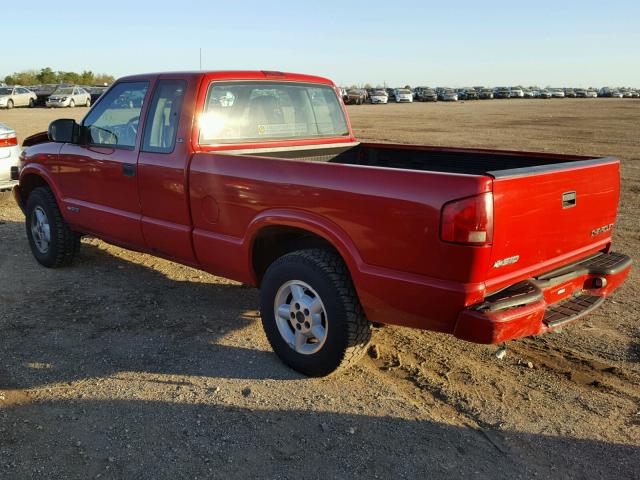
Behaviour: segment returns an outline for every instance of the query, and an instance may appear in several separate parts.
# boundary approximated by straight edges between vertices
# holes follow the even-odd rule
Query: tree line
[[[9,85],[23,85],[25,86],[43,84],[57,84],[62,83],[88,85],[100,85],[105,83],[110,84],[116,79],[111,75],[105,74],[96,74],[88,70],[80,72],[82,73],[62,71],[55,71],[48,67],[37,70],[27,70],[9,75],[5,76],[4,82]]]

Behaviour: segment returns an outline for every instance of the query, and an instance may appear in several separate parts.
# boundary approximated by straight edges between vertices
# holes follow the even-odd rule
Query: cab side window
[[[142,150],[147,152],[162,153],[170,153],[174,150],[178,125],[186,88],[186,81],[182,80],[162,80],[157,83],[147,115]]]
[[[148,89],[148,82],[123,82],[116,85],[105,95],[84,120],[83,125],[87,130],[88,144],[131,149],[135,148],[141,109]]]

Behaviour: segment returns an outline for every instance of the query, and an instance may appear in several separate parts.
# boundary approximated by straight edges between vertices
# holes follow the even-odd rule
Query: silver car
[[[5,108],[10,109],[16,107],[25,106],[34,107],[37,99],[37,95],[27,88],[18,86],[10,86],[6,87],[0,87],[0,108]]]
[[[89,107],[91,104],[91,98],[90,94],[80,87],[76,86],[67,86],[63,87],[58,87],[51,96],[49,96],[46,102],[46,107],[50,108],[55,107],[68,107],[72,108],[76,106],[84,106]]]
[[[11,169],[17,170],[19,163],[19,156],[20,152],[15,131],[4,124],[0,123],[0,191],[12,188],[12,187],[19,182],[11,179]]]

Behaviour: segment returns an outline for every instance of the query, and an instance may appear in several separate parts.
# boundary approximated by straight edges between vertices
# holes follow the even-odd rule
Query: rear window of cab
[[[206,145],[260,142],[288,139],[310,139],[349,136],[347,122],[334,88],[328,85],[289,82],[251,81],[225,81],[211,83],[208,88],[204,107],[199,118],[199,145]]]

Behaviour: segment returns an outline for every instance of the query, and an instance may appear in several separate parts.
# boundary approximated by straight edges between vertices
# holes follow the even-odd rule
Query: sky
[[[366,84],[450,86],[497,85],[582,86],[640,86],[640,1],[500,1],[378,2],[330,1],[174,1],[111,0],[102,2],[46,1],[35,0],[22,4],[10,3],[16,20],[2,22],[4,46],[0,62],[0,78],[17,71],[50,67],[56,70],[105,72],[117,77],[135,73],[199,69],[201,48],[203,70],[261,69],[316,74],[330,78],[340,85]]]

